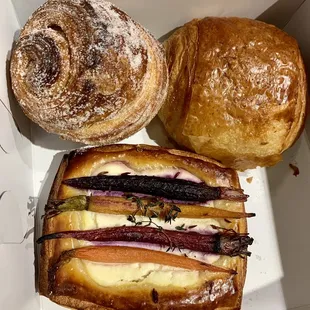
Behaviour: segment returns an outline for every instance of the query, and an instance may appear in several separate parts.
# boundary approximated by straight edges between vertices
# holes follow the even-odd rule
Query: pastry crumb
[[[298,176],[300,172],[298,167],[295,165],[291,163],[290,162],[289,167],[293,170],[293,174],[296,178]]]
[[[246,181],[250,184],[252,183],[253,179],[253,177],[249,177],[245,179],[247,180]]]

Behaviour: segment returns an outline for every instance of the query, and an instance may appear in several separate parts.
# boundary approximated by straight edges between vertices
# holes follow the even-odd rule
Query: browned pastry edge
[[[39,292],[43,295],[48,296],[48,279],[49,259],[51,250],[50,243],[46,242],[42,244],[41,251],[40,263],[39,272]],[[58,190],[61,184],[63,177],[65,171],[68,165],[68,155],[64,155],[64,156],[57,172],[48,198],[48,202],[52,200],[57,199],[58,194]],[[42,235],[48,234],[52,229],[49,224],[50,223],[45,217],[44,219],[43,226]]]
[[[215,161],[199,155],[172,149],[165,149],[157,146],[139,145],[126,145],[119,144],[109,146],[90,148],[72,151],[69,155],[65,155],[61,163],[53,184],[48,200],[59,199],[59,189],[72,159],[80,154],[88,154],[96,152],[121,152],[138,151],[141,156],[154,156],[153,161],[158,156],[167,156],[171,155],[176,157],[183,157],[189,165],[192,164],[198,169],[202,166],[208,167],[211,171],[220,168],[225,168],[220,164]],[[39,293],[49,298],[53,301],[61,305],[78,309],[99,310],[111,310],[114,309],[100,306],[87,301],[80,300],[67,296],[63,296],[49,295],[48,286],[48,272],[50,264],[50,258],[54,249],[53,240],[43,243],[41,250],[41,254],[39,278]],[[237,293],[229,297],[225,296],[215,305],[211,305],[208,309],[224,309],[228,310],[235,309],[240,309],[242,298],[242,293],[245,280],[247,264],[246,259],[238,259],[237,271],[238,275],[234,277],[234,283]],[[234,170],[227,168],[225,177],[230,179],[231,186],[240,188],[238,176]],[[43,234],[47,234],[53,231],[52,221],[44,220],[43,229]],[[247,223],[245,219],[239,220],[239,232],[243,233],[247,232]],[[190,309],[206,309],[198,305],[194,305]],[[189,310],[188,306],[183,307]],[[243,209],[244,212],[244,204]]]

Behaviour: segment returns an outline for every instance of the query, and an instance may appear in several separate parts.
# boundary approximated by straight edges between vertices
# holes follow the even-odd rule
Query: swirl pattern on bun
[[[116,142],[131,135],[147,125],[157,113],[165,99],[167,86],[167,68],[161,45],[140,25],[134,21],[126,14],[108,2],[95,0],[49,0],[32,15],[23,29],[12,54],[11,63],[11,75],[13,91],[25,114],[47,131],[61,135],[63,138],[90,144],[104,144]]]

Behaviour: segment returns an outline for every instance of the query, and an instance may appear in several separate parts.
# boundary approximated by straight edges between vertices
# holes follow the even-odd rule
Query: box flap
[[[0,121],[1,125],[0,138],[0,166],[2,178],[0,178],[0,207],[1,211],[0,230],[0,243],[21,243],[28,228],[28,214],[30,209],[34,207],[29,200],[33,195],[32,172],[31,141],[29,140],[30,136],[30,123],[23,114],[15,101],[9,86],[9,81],[7,78],[9,67],[9,57],[14,37],[19,28],[12,5],[9,1],[5,1],[0,12],[0,31],[1,35],[0,62],[1,71],[0,78]]]
[[[295,12],[296,12],[305,1],[306,0],[293,0],[295,1],[287,0],[279,0],[275,3],[269,8],[257,17],[258,20],[275,25],[276,26],[281,29],[283,29],[290,20]]]
[[[187,1],[171,0],[141,1],[115,0],[110,2],[112,2],[126,12],[137,21],[150,30],[153,35],[158,38],[175,28],[184,24],[193,18],[201,18],[207,16],[237,16],[255,18],[270,6],[276,2],[276,0],[255,1],[251,0],[235,0],[228,3],[227,0],[197,0]],[[25,0],[12,0],[15,7],[18,19],[23,26],[28,18],[37,7],[45,2],[44,0],[27,0],[27,5],[25,5]]]
[[[308,192],[310,188],[310,119],[308,118],[305,131],[301,137],[292,148],[285,152],[281,163],[272,169],[268,169],[268,175],[271,191],[271,195],[280,250],[284,272],[284,277],[282,281],[283,292],[286,300],[287,309],[310,309],[309,281],[310,277],[309,260],[310,253],[309,242],[310,228],[309,221],[310,213]],[[284,28],[284,30],[297,39],[303,55],[309,77],[310,59],[310,21],[309,17],[310,9],[310,1],[308,0],[303,3]],[[299,176],[294,176],[290,166],[299,168]],[[309,88],[309,78],[308,80],[308,90]]]
[[[1,39],[0,54],[0,122],[1,126],[0,135],[0,168],[1,172],[0,185],[0,263],[1,277],[0,284],[1,290],[0,309],[14,310],[18,309],[29,310],[39,309],[38,302],[34,297],[34,279],[33,256],[34,248],[31,235],[33,224],[33,216],[34,204],[31,198],[33,194],[32,164],[30,134],[30,123],[14,102],[7,84],[7,78],[8,60],[14,37],[19,28],[18,22],[11,1],[1,1],[0,20],[0,35]]]

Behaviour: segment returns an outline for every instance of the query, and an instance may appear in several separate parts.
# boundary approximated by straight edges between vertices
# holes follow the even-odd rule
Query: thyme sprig
[[[170,209],[169,211],[165,217],[165,221],[166,223],[170,223],[170,225],[172,221],[176,221],[175,220],[181,211],[181,209],[177,206],[174,204],[170,204],[169,207],[170,205]]]
[[[172,253],[177,247],[181,253],[180,247],[172,242],[169,236],[164,231],[163,227],[154,222],[152,219],[159,218],[159,213],[154,210],[155,207],[159,207],[162,211],[165,207],[165,203],[161,200],[156,198],[151,200],[144,203],[142,199],[139,197],[128,194],[124,197],[129,200],[137,204],[137,208],[134,213],[128,216],[126,219],[137,226],[142,226],[144,223],[146,228],[152,225],[156,227],[159,231],[165,235],[170,244],[166,252],[172,250]],[[182,210],[174,204],[169,204],[170,208],[166,215],[164,219],[165,223],[170,223],[176,219],[178,215]],[[147,216],[149,220],[141,221],[137,221],[136,216],[140,211],[143,216]]]
[[[142,199],[139,197],[131,195],[126,195],[125,197],[129,200],[136,203],[137,207],[136,211],[132,214],[128,216],[128,220],[134,223],[136,223],[136,219],[135,218],[139,211],[140,213],[141,211],[142,216],[147,216],[150,218],[159,218],[160,214],[156,211],[154,209],[155,207],[159,207],[162,211],[164,209],[165,205],[165,203],[161,200],[156,198],[151,200],[144,203]],[[181,211],[179,207],[174,204],[169,203],[169,210],[165,216],[164,221],[171,224],[177,217]]]
[[[184,228],[185,224],[181,224],[183,225],[177,226],[175,228],[176,230],[185,231],[186,231],[186,228]]]

